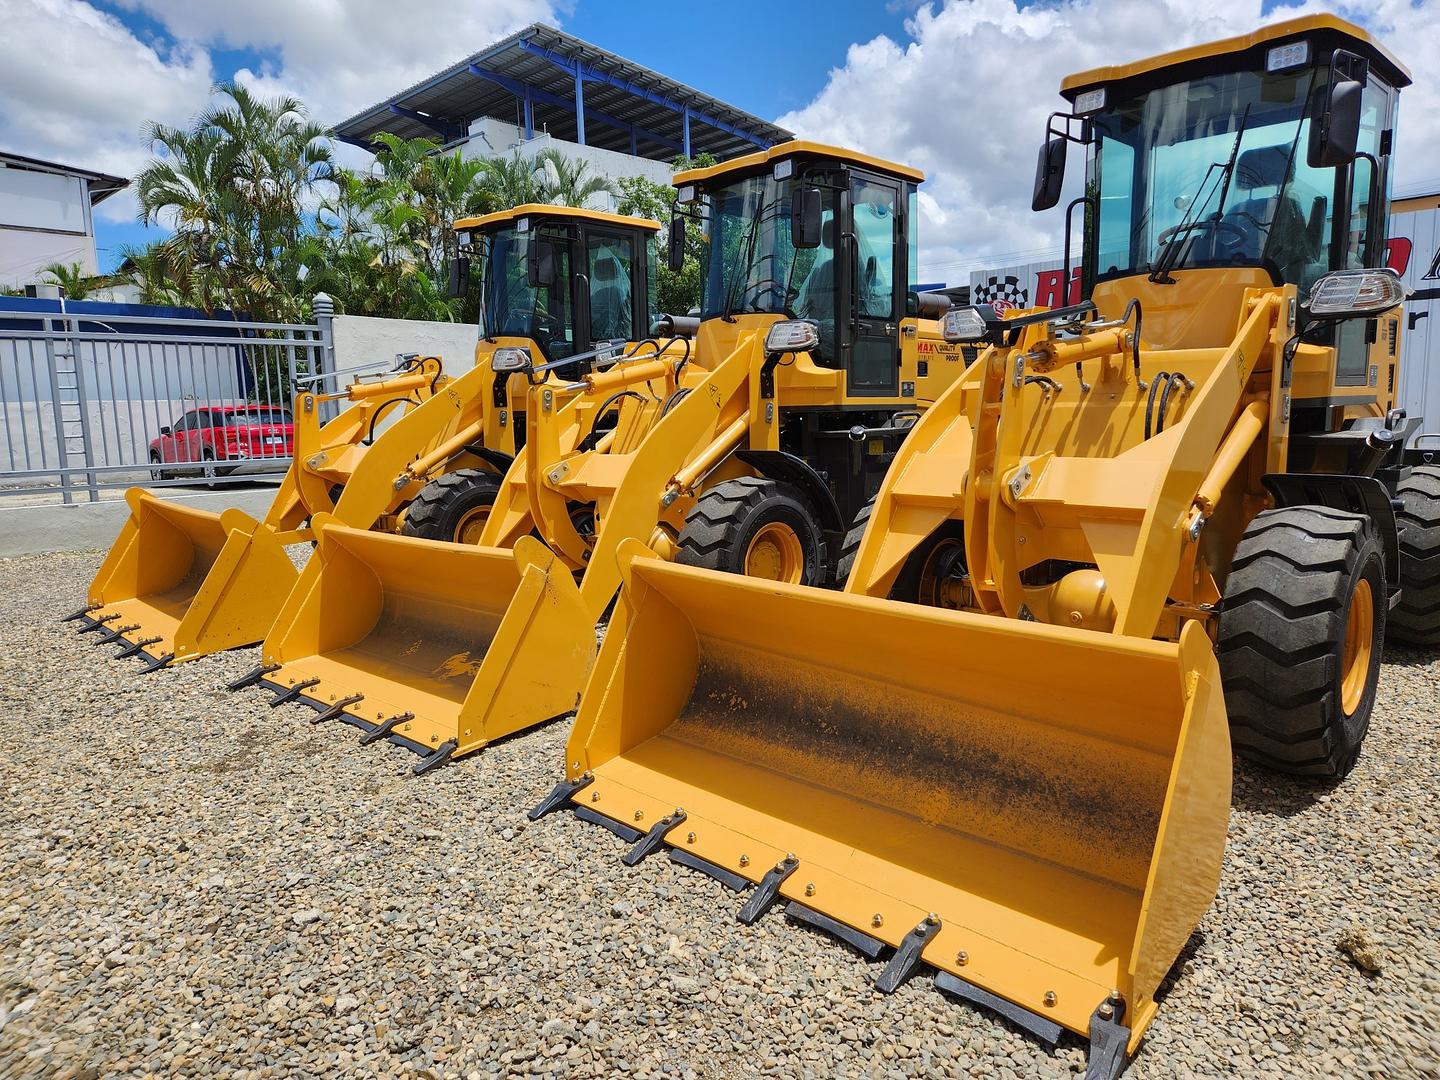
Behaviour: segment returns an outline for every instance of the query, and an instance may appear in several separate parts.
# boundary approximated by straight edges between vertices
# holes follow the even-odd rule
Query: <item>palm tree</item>
[[[50,276],[47,284],[59,285],[64,297],[71,300],[83,300],[93,291],[110,283],[112,279],[106,275],[90,274],[79,262],[65,263],[56,262],[46,265],[39,273]]]
[[[539,201],[573,207],[586,207],[598,194],[614,195],[614,186],[608,177],[592,172],[588,161],[570,157],[553,147],[539,152],[534,159],[537,170]]]
[[[495,209],[506,209],[520,205],[545,201],[542,197],[538,177],[537,159],[523,155],[518,148],[507,156],[483,160],[484,178],[484,187]]]

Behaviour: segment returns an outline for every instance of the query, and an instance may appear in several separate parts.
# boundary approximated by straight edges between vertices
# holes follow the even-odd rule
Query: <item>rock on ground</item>
[[[227,695],[221,686],[254,663],[253,648],[195,662],[143,679],[53,619],[78,605],[99,555],[48,555],[0,562],[0,649],[7,671],[0,693],[0,781],[5,839],[0,844],[0,1077],[387,1075],[721,1077],[1071,1077],[1084,1068],[1076,1039],[1052,1055],[1003,1021],[946,1001],[922,978],[886,998],[870,986],[879,966],[773,912],[749,929],[736,923],[734,894],[661,858],[627,870],[619,840],[566,814],[530,824],[523,812],[549,790],[560,769],[566,725],[535,729],[417,781],[405,750],[356,746],[353,728],[312,728],[300,706],[269,710],[258,692]],[[1238,767],[1222,891],[1171,976],[1158,1016],[1127,1075],[1140,1079],[1246,1076],[1430,1077],[1440,1072],[1440,913],[1437,905],[1440,661],[1432,654],[1389,652],[1372,730],[1356,773],[1331,789]],[[1380,975],[1359,971],[1338,944],[1355,927],[1385,955]]]

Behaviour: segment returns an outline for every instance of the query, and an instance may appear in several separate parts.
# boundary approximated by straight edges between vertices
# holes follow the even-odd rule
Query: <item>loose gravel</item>
[[[313,729],[302,706],[267,709],[261,693],[226,694],[221,686],[255,662],[250,648],[144,678],[53,619],[79,603],[99,555],[40,556],[0,562],[0,650],[8,670],[0,694],[0,781],[4,810],[0,863],[0,1077],[387,1075],[437,1076],[834,1077],[890,1076],[1061,1077],[1083,1072],[1083,1048],[1071,1038],[1053,1055],[1001,1020],[945,1001],[924,978],[882,997],[870,985],[879,968],[822,935],[791,926],[777,910],[749,929],[735,922],[735,895],[663,858],[625,869],[619,839],[563,814],[530,824],[523,812],[550,788],[560,769],[566,724],[550,724],[416,781],[405,750],[356,746],[354,729]],[[1440,814],[1435,800],[1440,750],[1440,663],[1432,653],[1388,652],[1372,729],[1356,773],[1331,789],[1238,767],[1222,891],[1173,973],[1160,1013],[1127,1076],[1141,1078],[1440,1075]]]

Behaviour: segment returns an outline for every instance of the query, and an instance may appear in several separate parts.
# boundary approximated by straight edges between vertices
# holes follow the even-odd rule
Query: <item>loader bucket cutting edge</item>
[[[130,646],[144,641],[143,653],[153,661],[168,654],[177,662],[252,643],[263,638],[298,574],[273,531],[234,508],[217,514],[158,499],[139,488],[125,493],[132,513],[89,587],[88,604],[99,605],[94,616],[119,615],[119,622],[135,628],[114,642]]]
[[[384,731],[389,741],[432,756],[454,742],[450,758],[470,753],[505,735],[572,711],[594,658],[595,629],[569,573],[545,546],[526,536],[512,550],[453,544],[357,530],[322,521],[317,528],[318,548],[299,588],[305,593],[288,601],[263,647],[264,661],[280,665],[260,684],[280,693],[315,679],[298,699],[324,711],[347,699],[359,698],[337,718],[370,733],[393,717],[408,717]]]
[[[1110,990],[1124,993],[1133,1050],[1154,1012],[1153,994],[1216,892],[1228,817],[1231,767],[1228,734],[1213,651],[1199,627],[1189,627],[1178,644],[1146,641],[765,583],[636,557],[627,565],[627,582],[566,751],[572,779],[588,770],[594,778],[575,799],[586,808],[643,830],[683,807],[685,824],[667,833],[666,842],[757,883],[792,852],[799,866],[781,882],[779,895],[897,947],[933,912],[940,922],[923,943],[923,961],[1082,1035]]]

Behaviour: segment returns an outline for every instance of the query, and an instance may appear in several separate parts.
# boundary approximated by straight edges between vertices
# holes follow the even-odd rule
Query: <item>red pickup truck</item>
[[[203,406],[183,413],[172,426],[161,427],[159,436],[149,443],[149,458],[153,477],[158,479],[164,471],[173,475],[180,470],[161,470],[162,465],[196,463],[195,475],[213,476],[244,472],[276,471],[293,455],[293,418],[289,410],[279,406],[257,405]]]

